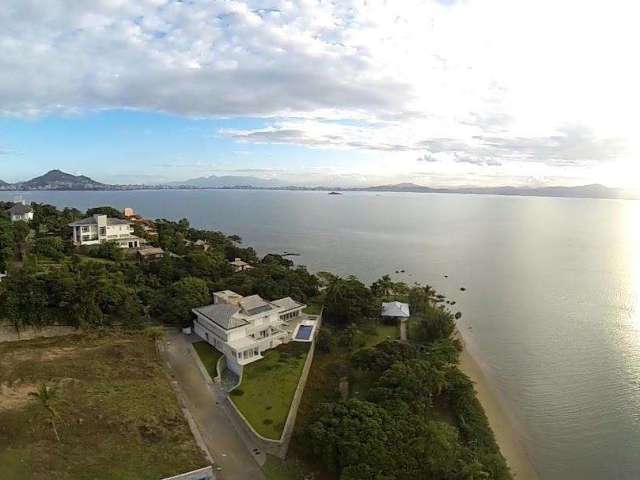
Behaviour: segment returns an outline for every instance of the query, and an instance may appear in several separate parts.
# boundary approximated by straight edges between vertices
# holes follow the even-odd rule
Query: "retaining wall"
[[[216,477],[211,466],[209,466],[200,469],[185,473],[163,479],[164,480],[215,480]]]
[[[0,343],[24,340],[43,337],[52,337],[68,335],[80,332],[73,327],[69,326],[49,326],[37,329],[33,327],[26,327],[18,333],[13,326],[5,325],[0,325]]]

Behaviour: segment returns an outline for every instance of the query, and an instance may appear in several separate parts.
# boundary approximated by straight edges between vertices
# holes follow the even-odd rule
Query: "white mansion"
[[[69,224],[73,229],[73,242],[75,246],[86,245],[94,245],[109,241],[113,241],[123,248],[136,248],[141,246],[145,242],[140,238],[133,234],[133,229],[132,222],[115,218],[111,218],[106,215],[95,214],[91,217],[88,217]]]
[[[194,321],[194,332],[225,355],[227,367],[239,376],[244,365],[260,359],[264,351],[291,340],[302,341],[311,341],[316,322],[307,318],[301,311],[307,306],[299,303],[288,297],[273,301],[267,301],[256,295],[244,297],[230,290],[226,290],[213,293],[214,304],[197,308],[192,310],[197,317]],[[298,336],[299,331],[306,334]]]

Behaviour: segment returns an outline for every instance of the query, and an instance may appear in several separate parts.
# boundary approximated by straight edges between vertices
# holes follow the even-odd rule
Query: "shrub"
[[[235,396],[242,396],[244,393],[243,389],[237,388],[230,392],[230,395]]]

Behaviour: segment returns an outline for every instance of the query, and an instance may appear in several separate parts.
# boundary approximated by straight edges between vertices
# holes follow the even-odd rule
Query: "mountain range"
[[[11,184],[0,180],[0,190],[26,191],[31,190],[127,190],[160,189],[180,189],[184,188],[199,189],[209,188],[224,189],[300,190],[333,191],[345,192],[352,191],[433,193],[480,194],[499,195],[590,198],[621,199],[619,198],[640,199],[638,192],[631,192],[598,184],[574,186],[520,187],[509,186],[491,187],[473,187],[435,188],[409,183],[405,183],[355,188],[328,186],[306,187],[287,185],[277,180],[245,176],[216,176],[202,177],[159,185],[112,185],[98,182],[86,176],[81,175],[77,176],[58,170],[51,170],[43,175],[26,181]]]
[[[250,187],[259,188],[278,188],[286,185],[278,180],[247,176],[221,176],[211,175],[211,176],[195,178],[183,181],[176,181],[167,183],[166,185],[177,187],[214,188]]]

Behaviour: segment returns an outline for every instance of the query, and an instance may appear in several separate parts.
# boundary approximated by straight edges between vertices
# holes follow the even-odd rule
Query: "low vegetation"
[[[204,466],[207,462],[196,445],[155,353],[154,341],[145,334],[99,333],[40,339],[0,344],[0,477],[4,480],[40,479],[79,480],[112,479],[116,478],[156,480]]]
[[[300,378],[309,348],[309,343],[291,342],[265,352],[263,359],[244,366],[242,381],[239,387],[231,393],[231,399],[257,432],[266,438],[279,439],[284,428],[294,394]]]
[[[212,379],[217,377],[217,365],[219,360],[222,356],[222,353],[220,352],[208,343],[203,341],[193,343],[193,346],[204,366]]]

